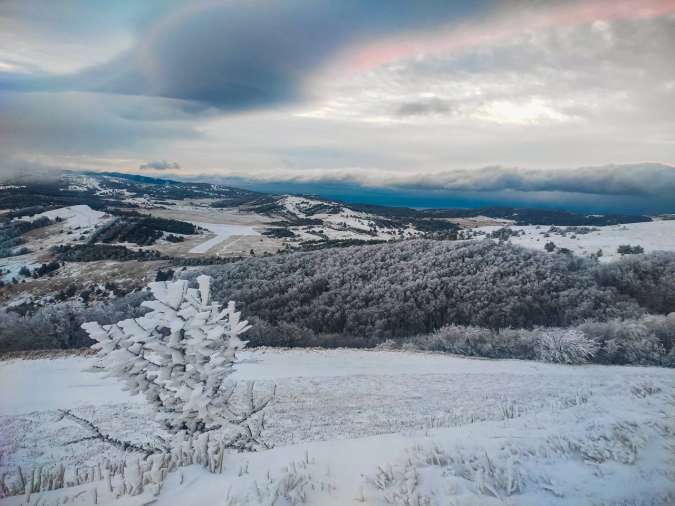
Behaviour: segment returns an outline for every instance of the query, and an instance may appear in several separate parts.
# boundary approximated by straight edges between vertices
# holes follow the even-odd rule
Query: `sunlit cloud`
[[[346,50],[340,61],[339,66],[347,65],[360,72],[366,71],[378,66],[422,55],[432,55],[459,51],[483,45],[496,44],[523,30],[535,31],[553,28],[561,28],[593,23],[627,20],[641,20],[675,13],[675,0],[578,0],[570,3],[563,3],[551,8],[541,7],[530,10],[521,9],[516,1],[514,14],[507,13],[503,17],[485,22],[466,23],[457,28],[443,29],[430,33],[421,33],[417,32],[395,36]]]

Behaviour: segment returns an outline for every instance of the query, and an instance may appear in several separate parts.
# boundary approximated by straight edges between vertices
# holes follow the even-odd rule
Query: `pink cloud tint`
[[[524,13],[517,17],[510,16],[498,20],[464,25],[454,29],[438,31],[430,34],[422,33],[413,33],[405,36],[388,38],[347,50],[339,60],[340,65],[344,65],[356,71],[366,71],[381,65],[391,63],[421,54],[434,54],[452,52],[496,42],[523,30],[540,30],[552,27],[564,27],[580,25],[600,21],[633,20],[651,18],[675,13],[675,0],[582,0],[571,4]]]

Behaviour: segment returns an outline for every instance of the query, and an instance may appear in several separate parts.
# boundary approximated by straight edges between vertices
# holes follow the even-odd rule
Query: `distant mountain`
[[[423,209],[352,203],[312,196],[264,193],[220,184],[184,181],[115,172],[65,172],[60,179],[42,183],[27,183],[0,192],[0,208],[13,210],[38,206],[46,210],[60,207],[85,204],[93,209],[104,210],[111,208],[149,209],[161,207],[170,208],[182,202],[201,208],[232,208],[244,213],[252,213],[265,217],[269,226],[265,233],[293,244],[333,245],[338,242],[376,241],[415,237],[455,238],[458,229],[485,219],[488,224],[518,225],[597,226],[652,221],[649,216],[610,214],[585,214],[562,210],[501,207],[489,207],[474,209]]]

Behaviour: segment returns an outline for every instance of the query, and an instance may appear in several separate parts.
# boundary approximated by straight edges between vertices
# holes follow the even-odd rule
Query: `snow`
[[[578,255],[587,256],[602,249],[603,253],[600,261],[609,261],[621,257],[617,252],[618,246],[626,244],[643,246],[645,253],[656,251],[675,251],[675,220],[660,220],[649,222],[596,227],[599,230],[584,234],[568,233],[564,236],[552,232],[548,238],[543,235],[549,231],[550,226],[508,226],[514,231],[523,231],[525,235],[509,238],[512,243],[533,249],[542,250],[547,242],[552,241],[557,247],[569,249]],[[486,226],[476,228],[471,230],[488,233],[500,229],[500,226]]]
[[[321,224],[289,227],[300,241],[316,241],[324,239],[333,240],[360,240],[364,241],[383,240],[420,235],[419,231],[409,226],[403,229],[391,228],[376,226],[376,216],[363,212],[354,210],[334,203],[294,196],[288,196],[278,200],[278,204],[284,207],[287,212],[299,218],[308,218],[321,221]],[[318,206],[331,206],[331,212],[314,212],[308,216],[307,211]]]
[[[26,242],[19,247],[26,247],[34,253],[0,259],[0,269],[3,273],[0,277],[3,281],[8,282],[15,278],[19,281],[23,279],[18,273],[23,266],[33,269],[40,266],[42,262],[38,261],[39,250],[45,250],[54,245],[62,245],[78,241],[79,234],[73,234],[72,230],[77,229],[83,233],[93,229],[110,218],[108,214],[91,209],[88,205],[75,205],[56,209],[33,215],[13,219],[17,221],[34,221],[39,218],[45,217],[55,221],[57,217],[63,220],[59,230],[51,230],[48,236]]]
[[[10,282],[14,279],[21,281],[23,278],[19,273],[22,267],[26,266],[27,268],[32,270],[41,266],[41,263],[36,262],[33,254],[25,254],[27,255],[22,255],[3,258],[0,258],[0,278],[5,282]]]
[[[157,505],[210,504],[273,504],[303,504],[297,497],[305,497],[305,504],[337,505],[352,504],[524,504],[606,504],[644,500],[646,504],[667,504],[675,495],[675,487],[668,473],[673,436],[667,420],[673,408],[672,390],[675,385],[672,370],[645,367],[567,366],[512,360],[501,361],[472,359],[436,354],[355,350],[296,350],[258,349],[241,352],[234,379],[256,379],[261,388],[276,383],[278,397],[269,410],[267,436],[277,447],[267,452],[228,454],[224,474],[211,474],[195,465],[170,474],[158,498]],[[70,407],[102,424],[107,430],[134,439],[159,430],[137,399],[129,397],[111,380],[81,370],[94,362],[88,357],[0,362],[0,422],[5,427],[0,438],[1,471],[57,462],[69,465],[91,465],[103,458],[114,458],[116,453],[91,441],[62,447],[65,441],[82,437],[82,430],[65,422],[54,423],[55,409]],[[100,504],[139,504],[149,499],[148,494],[114,503],[102,481],[41,494],[41,504],[53,504],[67,496],[71,504],[91,504],[92,488],[97,488]],[[498,479],[502,473],[521,488],[508,497]],[[7,504],[26,502],[23,496],[3,500]],[[494,498],[488,490],[495,489],[504,501]],[[492,464],[481,472],[487,457]],[[417,495],[419,502],[404,501]]]
[[[82,174],[64,174],[64,179],[70,183],[68,189],[72,191],[79,191],[98,190],[102,190],[99,181],[94,177]]]
[[[617,366],[583,366],[573,367],[532,361],[516,360],[493,360],[462,357],[445,354],[427,353],[403,353],[395,351],[380,351],[345,349],[335,350],[311,349],[290,349],[282,351],[274,348],[259,348],[255,350],[243,350],[238,354],[239,360],[233,378],[240,380],[277,380],[283,378],[314,378],[356,376],[374,376],[452,374],[484,374],[488,372],[492,374],[515,375],[586,375],[591,371],[626,375],[635,374],[642,374],[646,371],[656,374],[668,374],[667,370],[659,368],[632,368]]]
[[[278,201],[278,204],[284,207],[289,212],[299,217],[306,217],[306,211],[311,208],[316,206],[325,204],[326,203],[318,200],[294,196],[286,196]]]
[[[99,223],[107,216],[104,212],[93,210],[87,205],[75,205],[44,212],[27,217],[18,218],[22,220],[34,221],[39,218],[46,217],[52,220],[59,218],[65,220],[66,226],[72,229],[79,228],[88,228],[96,226]]]
[[[106,378],[101,374],[90,373],[83,370],[91,364],[91,359],[80,357],[68,357],[49,360],[35,360],[31,361],[15,360],[0,363],[0,384],[2,388],[0,395],[0,414],[5,415],[14,415],[40,411],[75,408],[83,406],[97,406],[114,403],[143,402],[140,398],[131,396],[123,390],[120,382],[112,378]]]
[[[192,248],[188,253],[199,254],[204,254],[227,239],[232,236],[256,236],[261,235],[250,226],[226,224],[221,224],[198,222],[191,222],[195,225],[206,229],[215,234],[214,237]]]
[[[613,375],[626,378],[647,375],[672,377],[673,371],[661,368],[610,366],[568,366],[520,360],[492,360],[469,358],[440,354],[410,353],[345,349],[337,350],[288,349],[261,348],[253,350],[243,350],[238,355],[237,366],[232,378],[237,380],[276,381],[293,378],[331,378],[383,376],[469,375],[534,376],[558,376],[586,378],[590,375]],[[40,411],[129,402],[143,402],[139,396],[132,396],[123,390],[120,382],[85,370],[93,364],[93,359],[88,357],[68,357],[64,358],[29,360],[15,360],[0,362],[0,415],[14,415]]]

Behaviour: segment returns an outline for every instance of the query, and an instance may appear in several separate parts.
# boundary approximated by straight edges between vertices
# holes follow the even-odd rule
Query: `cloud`
[[[176,170],[180,169],[180,165],[176,162],[169,162],[165,160],[158,160],[141,164],[139,167],[140,170],[169,170],[171,169]]]
[[[330,183],[351,183],[372,188],[393,188],[411,190],[486,193],[510,191],[528,193],[550,192],[550,193],[667,198],[675,194],[675,166],[653,163],[613,165],[559,169],[530,169],[493,166],[478,169],[450,170],[428,173],[414,173],[355,168],[330,170],[322,169],[308,170],[260,171],[255,174],[233,171],[227,172],[230,176],[265,182]]]
[[[495,188],[514,188],[508,191],[598,195],[653,195],[658,186],[673,188],[667,172],[634,167],[634,178],[622,168],[598,169],[605,164],[652,160],[673,163],[675,153],[675,62],[669,49],[675,46],[675,17],[654,11],[659,6],[672,9],[673,3],[643,0],[637,10],[631,1],[586,0],[467,2],[393,0],[387,3],[356,0],[207,0],[189,3],[160,1],[105,3],[69,0],[67,10],[36,0],[0,1],[0,160],[10,156],[39,157],[55,165],[132,170],[147,161],[181,160],[181,174],[189,176],[195,166],[216,175],[221,169],[251,178],[354,181],[360,184],[489,193]],[[473,171],[445,170],[449,167],[491,167]],[[594,166],[583,170],[554,168]]]
[[[395,114],[399,116],[420,116],[432,114],[444,114],[449,112],[451,108],[449,103],[436,97],[424,99],[402,103],[396,110]]]
[[[675,167],[666,165],[645,163],[646,164],[612,165],[571,169],[553,169],[545,170],[493,167],[488,167],[478,170],[449,171],[436,174],[416,177],[411,175],[395,185],[414,188],[439,189],[459,191],[490,192],[508,190],[523,192],[547,192],[576,193],[600,195],[630,196],[671,195],[675,194]]]
[[[27,154],[32,156],[38,153],[53,155],[80,155],[105,154],[112,157],[118,157],[119,151],[123,149],[128,153],[134,150],[147,151],[158,145],[178,139],[194,139],[200,135],[194,127],[197,116],[192,112],[191,106],[179,101],[144,97],[86,93],[42,93],[0,92],[0,154],[6,157]],[[200,120],[206,116],[201,113]]]
[[[675,61],[668,49],[675,46],[675,16],[650,19],[620,20],[609,23],[593,23],[570,26],[552,26],[544,30],[528,30],[526,26],[503,40],[486,42],[457,50],[423,53],[350,76],[328,75],[323,80],[318,78],[318,98],[307,106],[307,116],[331,119],[346,119],[380,123],[393,122],[421,123],[431,119],[438,124],[467,123],[552,125],[567,123],[595,123],[597,134],[620,126],[643,127],[663,122],[656,130],[671,131],[675,117]],[[462,40],[462,29],[454,37]]]
[[[392,32],[441,25],[480,11],[489,1],[457,2],[452,5],[434,0],[422,0],[413,4],[405,0],[390,0],[385,7],[377,3],[354,0],[272,0],[268,1],[229,2],[207,1],[175,6],[164,13],[145,20],[138,26],[137,41],[132,47],[103,63],[92,65],[71,73],[37,76],[34,82],[25,82],[6,75],[5,81],[15,87],[22,86],[48,91],[88,91],[156,96],[200,102],[226,110],[242,110],[292,102],[306,97],[305,80],[341,49]]]
[[[2,160],[0,164],[0,182],[5,183],[16,183],[45,182],[57,180],[60,176],[67,168],[57,164],[46,163],[39,160],[10,157]]]

